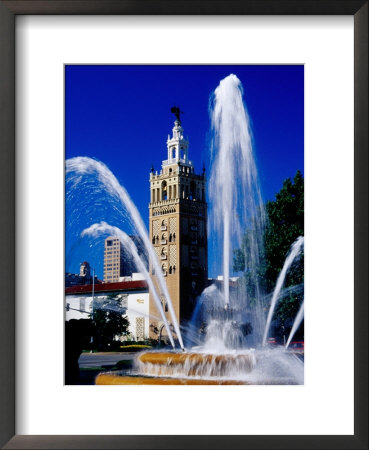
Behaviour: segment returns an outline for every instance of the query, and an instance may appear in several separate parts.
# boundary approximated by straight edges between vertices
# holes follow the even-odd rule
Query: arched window
[[[176,239],[176,233],[173,233],[172,239],[174,243]]]
[[[189,199],[192,200],[196,198],[196,186],[194,181],[191,181],[190,186],[190,188]]]
[[[161,296],[160,299],[160,301],[165,312],[168,312],[168,307],[165,297]]]
[[[172,242],[172,233],[170,233],[169,236],[169,242]]]
[[[166,269],[167,271],[167,267],[165,263],[163,263],[161,267],[162,267],[162,272],[163,276],[166,276],[167,274]]]
[[[166,181],[163,181],[161,186],[162,190],[162,201],[167,200],[168,198],[167,189],[167,185]]]
[[[174,265],[172,269],[172,273],[174,274],[176,270],[176,266]]]
[[[172,274],[172,266],[170,266],[169,269],[169,274]]]

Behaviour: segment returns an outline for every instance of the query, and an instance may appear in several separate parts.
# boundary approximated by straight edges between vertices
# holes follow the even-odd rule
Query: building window
[[[168,197],[167,192],[167,185],[166,181],[163,181],[162,184],[162,199],[163,201],[167,200]]]

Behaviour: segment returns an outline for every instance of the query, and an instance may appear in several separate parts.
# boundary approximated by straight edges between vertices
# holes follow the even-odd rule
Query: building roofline
[[[146,280],[138,280],[134,281],[129,281],[108,283],[94,284],[94,292],[97,293],[107,292],[126,291],[135,291],[148,290],[148,286]],[[83,293],[92,293],[93,284],[87,285],[79,285],[67,287],[65,289],[65,294],[68,295]]]

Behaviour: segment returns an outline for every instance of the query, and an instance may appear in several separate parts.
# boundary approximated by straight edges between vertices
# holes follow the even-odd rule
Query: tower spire
[[[183,130],[181,123],[181,115],[183,113],[178,106],[173,106],[170,111],[175,115],[176,119],[172,131],[172,137],[168,136],[167,145],[167,160],[163,161],[162,167],[175,164],[179,164],[187,166],[192,166],[192,162],[188,159],[188,153],[189,141],[184,137]]]

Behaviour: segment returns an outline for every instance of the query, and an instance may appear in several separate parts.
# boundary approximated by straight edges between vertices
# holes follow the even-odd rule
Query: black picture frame
[[[368,1],[362,0],[188,0],[181,2],[170,0],[19,0],[0,1],[0,243],[1,255],[0,262],[1,286],[0,313],[0,445],[7,449],[56,448],[92,449],[99,448],[122,449],[285,449],[308,449],[312,448],[329,449],[368,449],[368,229]],[[188,436],[126,436],[15,436],[15,374],[15,299],[16,289],[15,268],[15,229],[16,223],[15,188],[15,17],[29,14],[117,14],[130,15],[135,14],[156,15],[160,14],[215,15],[352,15],[354,19],[354,78],[355,82],[354,95],[354,168],[355,172],[354,185],[355,194],[354,205],[355,214],[354,267],[355,274],[354,289],[355,326],[354,337],[354,383],[354,435],[346,436],[293,436]]]

